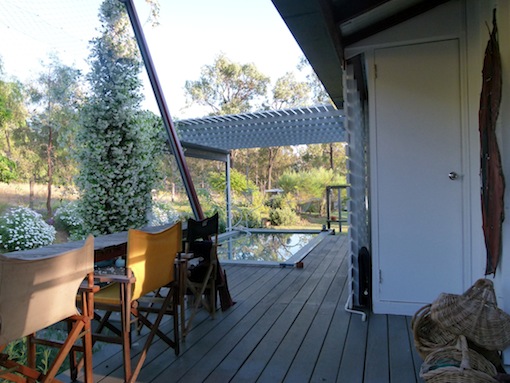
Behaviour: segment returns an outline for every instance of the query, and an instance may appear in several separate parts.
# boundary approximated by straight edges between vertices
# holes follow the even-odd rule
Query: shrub
[[[16,163],[8,158],[0,154],[0,182],[3,182],[8,183],[11,181],[15,180],[17,177],[16,167]]]
[[[0,244],[6,251],[15,251],[35,248],[51,244],[55,240],[56,232],[55,228],[45,222],[40,214],[26,207],[16,207],[6,212],[0,219]]]
[[[291,208],[287,206],[283,206],[282,208],[271,209],[269,213],[269,218],[272,225],[277,226],[281,226],[290,225],[295,223],[300,219],[297,215]]]
[[[170,204],[161,202],[153,202],[151,210],[148,215],[148,226],[159,226],[178,221],[180,219],[180,215],[178,213]]]
[[[88,234],[85,228],[84,221],[80,213],[79,205],[79,201],[72,201],[62,205],[55,211],[54,218],[55,225],[58,229],[67,231],[69,235],[70,240],[78,240],[85,239]]]
[[[233,226],[240,225],[249,228],[259,228],[261,225],[261,213],[259,210],[255,210],[251,207],[237,206],[232,214],[233,216]]]

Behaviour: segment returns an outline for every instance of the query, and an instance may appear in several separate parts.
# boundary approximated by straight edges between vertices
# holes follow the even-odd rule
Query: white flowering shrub
[[[180,216],[177,211],[176,211],[168,204],[161,202],[154,202],[151,210],[148,215],[148,226],[159,226],[175,222],[179,220]]]
[[[139,77],[142,67],[141,59],[138,53],[129,20],[122,2],[111,0],[105,0],[101,8],[101,35],[92,41],[92,53],[90,57],[91,71],[87,77],[91,92],[88,100],[81,111],[81,128],[77,136],[76,147],[78,151],[79,173],[76,183],[80,191],[80,214],[84,219],[85,230],[94,235],[107,234],[141,227],[147,224],[147,215],[151,208],[152,202],[151,190],[155,188],[158,178],[157,168],[158,162],[158,153],[165,141],[160,137],[163,132],[161,120],[149,112],[142,112],[140,107],[142,83]]]
[[[57,228],[65,230],[69,234],[69,238],[71,241],[84,239],[87,237],[88,233],[85,228],[85,224],[83,219],[81,215],[78,201],[71,201],[64,204],[57,208],[54,214],[54,221]]]
[[[18,207],[8,210],[4,215],[0,217],[0,246],[7,251],[14,251],[37,248],[43,246],[50,245],[55,240],[56,232],[54,227],[46,223],[40,214],[26,207]]]

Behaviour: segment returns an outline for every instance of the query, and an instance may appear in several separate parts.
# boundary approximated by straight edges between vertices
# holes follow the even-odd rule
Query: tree
[[[298,65],[298,70],[306,72],[306,78],[312,92],[312,99],[315,104],[322,105],[329,104],[333,104],[330,97],[319,78],[314,71],[307,59],[303,56],[302,56]]]
[[[161,126],[158,120],[140,111],[142,82],[139,77],[142,67],[141,58],[131,31],[129,20],[122,2],[115,0],[105,0],[100,7],[101,35],[91,41],[92,51],[90,57],[91,71],[87,78],[90,85],[91,93],[82,115],[82,128],[78,134],[80,172],[76,182],[81,192],[80,207],[82,216],[87,217],[88,231],[96,235],[105,234],[141,227],[147,223],[147,215],[150,210],[152,202],[151,191],[156,185],[158,178],[156,171],[157,164],[154,158],[159,147],[155,144],[160,136]]]
[[[11,81],[3,78],[3,66],[0,58],[0,130],[2,134],[3,141],[0,146],[3,150],[6,157],[13,160],[12,135],[14,129],[25,124],[27,114],[24,101],[23,86],[19,81]]]
[[[272,102],[271,107],[276,110],[280,109],[306,106],[310,104],[310,98],[311,88],[308,83],[296,80],[295,76],[292,72],[288,72],[282,77],[277,80],[272,91]]]
[[[257,69],[254,64],[241,64],[233,62],[223,54],[219,54],[216,58],[213,64],[203,66],[199,80],[193,81],[186,81],[185,86],[185,91],[190,102],[209,107],[212,111],[211,115],[215,115],[236,114],[248,112],[254,109],[253,102],[259,98],[264,97],[270,80]]]
[[[344,175],[346,174],[346,160],[345,147],[344,143],[337,142],[335,143],[331,143],[308,145],[300,150],[301,161],[298,167],[304,170],[309,170],[313,168],[326,167],[336,171]]]
[[[52,208],[51,203],[54,172],[58,160],[57,156],[58,148],[57,142],[62,131],[69,129],[77,123],[78,111],[80,103],[81,93],[78,81],[80,74],[79,70],[62,64],[56,55],[50,56],[50,62],[29,89],[30,100],[33,108],[30,120],[30,128],[40,137],[39,142],[42,151],[41,156],[46,159],[47,194],[46,208],[48,216],[52,217]],[[59,154],[65,157],[68,148],[62,147]]]

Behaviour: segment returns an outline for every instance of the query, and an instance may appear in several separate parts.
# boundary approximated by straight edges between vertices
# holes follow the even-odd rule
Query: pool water
[[[259,261],[283,263],[293,256],[315,238],[317,237],[317,233],[286,233],[278,232],[274,233],[262,232],[255,232],[257,233],[245,234],[245,233],[229,237],[221,241],[221,245],[218,249],[218,258],[221,260],[244,261]]]

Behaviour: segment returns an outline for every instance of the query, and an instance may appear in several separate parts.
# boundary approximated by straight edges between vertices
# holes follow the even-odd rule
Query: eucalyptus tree
[[[44,67],[35,81],[29,87],[30,114],[29,125],[38,138],[35,143],[41,153],[41,157],[45,158],[46,168],[47,194],[46,205],[48,217],[52,215],[52,188],[54,177],[54,171],[60,161],[65,162],[66,154],[69,158],[68,148],[58,146],[59,136],[67,129],[75,129],[81,100],[81,91],[79,83],[80,71],[70,66],[64,65],[57,56],[52,55],[49,62]]]
[[[201,70],[201,75],[199,79],[195,81],[186,81],[185,86],[185,92],[190,102],[211,108],[211,115],[216,115],[237,114],[251,111],[256,107],[254,103],[264,98],[270,79],[258,70],[253,63],[243,64],[233,62],[222,53],[217,56],[212,65],[204,65]]]
[[[311,97],[311,86],[305,81],[301,81],[297,80],[295,74],[292,72],[287,72],[285,75],[277,79],[272,90],[272,96],[271,109],[277,110],[280,109],[293,108],[309,106],[312,102]]]
[[[12,171],[12,163],[16,162],[16,158],[13,152],[12,135],[13,131],[17,128],[25,125],[27,115],[23,91],[23,86],[19,81],[8,79],[4,76],[2,61],[0,57],[0,143],[0,147],[3,155],[7,160],[2,162]]]
[[[118,0],[105,0],[100,7],[100,35],[91,41],[91,53],[89,57],[91,70],[87,78],[90,88],[90,94],[82,111],[82,128],[79,133],[77,142],[78,146],[79,174],[76,182],[81,192],[80,207],[82,216],[86,218],[87,230],[96,235],[116,232],[145,225],[152,201],[151,192],[157,181],[156,163],[153,159],[157,148],[154,144],[162,126],[156,120],[141,112],[140,104],[142,100],[142,84],[139,76],[142,69],[142,62],[123,3]]]

